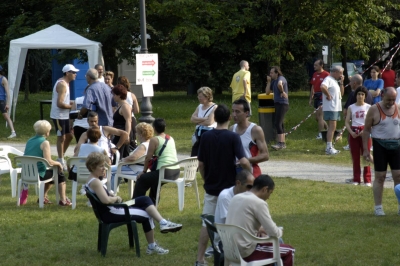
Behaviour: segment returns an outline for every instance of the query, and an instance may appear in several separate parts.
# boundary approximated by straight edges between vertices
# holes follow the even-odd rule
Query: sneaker
[[[348,183],[353,183],[354,182],[353,179],[346,179],[345,182]]]
[[[80,194],[82,195],[86,195],[86,192],[85,185],[82,185],[82,188],[80,190]]]
[[[326,149],[326,155],[335,155],[339,153],[340,153],[340,151],[335,149],[336,148],[330,147],[332,148]]]
[[[214,250],[212,246],[210,246],[206,249],[205,254],[205,258],[209,258],[213,256],[214,254]]]
[[[151,254],[155,253],[159,255],[164,255],[169,253],[169,250],[167,249],[162,248],[162,247],[157,244],[154,245],[156,246],[152,249],[151,250],[148,246],[148,249],[147,247],[146,254],[152,255]]]
[[[17,132],[12,132],[10,136],[6,137],[9,139],[14,138],[17,136],[16,133]]]
[[[276,150],[286,149],[286,147],[285,143],[278,143],[275,145],[271,145],[272,148]]]
[[[182,224],[177,224],[170,221],[167,221],[167,224],[163,225],[160,224],[160,229],[161,233],[176,232],[182,229]]]
[[[357,182],[353,182],[353,185],[359,185],[361,184]]]
[[[27,202],[28,193],[28,189],[23,189],[21,193],[20,200],[20,205],[25,205]]]
[[[370,183],[365,183],[365,186],[370,187],[372,187],[372,184]]]
[[[323,134],[319,133],[316,138],[316,140],[322,140],[322,135]]]
[[[195,266],[207,266],[208,265],[206,261],[202,262],[204,263],[196,261],[195,264]]]
[[[87,207],[92,207],[90,200],[89,199],[86,203]]]
[[[385,179],[385,181],[393,181],[393,177],[391,176],[386,176]]]
[[[45,205],[48,204],[53,204],[46,196],[44,199],[44,203]],[[37,203],[39,203],[39,199],[38,198]]]
[[[66,202],[70,202],[68,203],[72,204],[71,200],[67,197],[66,198]]]
[[[64,207],[65,206],[70,206],[73,204],[71,202],[67,200],[63,201],[60,200],[58,204],[59,205]]]
[[[347,145],[343,147],[344,150],[349,151],[350,149],[349,145]]]
[[[375,216],[385,216],[385,214],[382,208],[379,208],[375,209]]]

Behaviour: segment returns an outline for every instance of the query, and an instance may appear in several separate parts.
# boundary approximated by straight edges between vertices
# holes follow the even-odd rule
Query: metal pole
[[[140,21],[141,43],[141,48],[140,53],[148,53],[147,44],[146,20],[145,4],[145,0],[139,0]],[[141,115],[142,115],[139,119],[140,122],[145,122],[150,124],[155,120],[152,116],[152,105],[150,99],[150,97],[143,97],[142,100],[140,108],[141,110]]]

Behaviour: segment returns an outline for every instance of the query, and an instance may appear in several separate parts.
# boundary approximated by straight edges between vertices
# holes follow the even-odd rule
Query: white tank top
[[[254,123],[250,123],[250,124],[246,130],[240,137],[242,144],[243,147],[245,152],[246,158],[251,158],[252,156],[251,152],[250,151],[250,144],[255,144],[251,136],[251,132],[252,128],[257,124]],[[238,133],[236,132],[237,126],[237,124],[234,124],[233,127],[233,132]]]
[[[73,127],[78,126],[83,128],[88,129],[89,127],[87,120],[87,118],[84,118],[80,119],[75,119],[73,125]],[[80,97],[77,97],[75,100],[76,110],[80,110],[81,109],[83,104],[84,96]]]
[[[87,144],[81,144],[79,152],[78,157],[86,157],[93,152],[98,152],[103,153],[104,149],[98,146],[99,145]],[[75,174],[77,171],[75,165],[74,168],[72,170]]]
[[[114,148],[115,146],[111,141],[111,140],[104,135],[103,128],[104,127],[100,126],[99,127],[101,134],[101,136],[99,140],[97,145],[106,150],[107,154],[108,157],[111,158],[111,148]]]
[[[395,104],[395,110],[393,114],[392,115],[388,115],[384,113],[379,103],[376,104],[380,113],[380,120],[377,124],[372,126],[371,133],[372,138],[383,139],[400,139],[400,117],[397,104]]]
[[[360,126],[364,126],[365,122],[365,118],[369,109],[371,106],[368,104],[364,103],[362,106],[358,106],[355,104],[353,104],[348,107],[351,111],[352,116],[351,118],[352,122],[352,126],[356,127]]]
[[[200,118],[201,118],[209,116],[212,111],[212,110],[215,106],[215,104],[205,110],[203,110],[203,104],[200,104],[198,107],[198,115],[196,115]],[[215,128],[217,125],[217,123],[214,121],[215,122],[208,126],[206,127]],[[198,127],[197,125],[196,128]]]
[[[66,93],[64,98],[63,101],[64,104],[70,104],[70,92],[69,83],[65,82],[61,77],[55,84],[53,88],[52,99],[52,103],[51,107],[50,118],[55,119],[63,119],[61,120],[69,119],[69,115],[70,109],[63,109],[58,107],[57,104],[58,94],[56,88],[59,82],[64,82],[66,86]]]

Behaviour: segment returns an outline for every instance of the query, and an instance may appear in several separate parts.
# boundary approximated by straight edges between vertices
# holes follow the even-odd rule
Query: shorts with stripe
[[[57,136],[59,137],[70,133],[70,128],[69,119],[53,119],[53,121],[55,128]]]
[[[271,258],[273,257],[273,248],[271,243],[260,243],[262,244],[257,244],[256,248],[251,255],[243,259],[247,262]],[[294,264],[294,256],[295,250],[292,246],[285,244],[280,244],[280,256],[284,266],[293,266]]]

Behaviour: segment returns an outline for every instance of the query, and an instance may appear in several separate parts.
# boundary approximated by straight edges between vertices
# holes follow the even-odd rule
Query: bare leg
[[[278,142],[285,142],[285,134],[277,134],[277,138]]]
[[[323,116],[322,108],[318,109],[315,115],[316,115],[316,119],[318,123],[319,132],[323,131],[324,130],[329,127],[328,126],[327,123],[324,121]]]
[[[380,205],[382,205],[382,199],[383,191],[383,187],[386,175],[386,171],[379,172],[375,171],[375,178],[373,184],[373,190],[374,200],[375,206]]]
[[[44,197],[47,198],[48,192],[51,188],[52,186],[53,185],[49,183],[45,183],[44,193]]]
[[[66,199],[66,184],[67,183],[63,182],[59,184],[58,185],[59,192],[60,198],[60,200],[64,202]]]
[[[63,151],[65,139],[65,135],[62,136],[58,136],[57,139],[57,148],[58,158],[62,158],[63,160],[64,156],[64,149]]]
[[[15,131],[13,123],[11,119],[10,118],[9,114],[7,113],[3,113],[3,116],[10,128],[13,133]]]
[[[204,262],[205,260],[205,259],[204,255],[207,248],[207,246],[209,238],[207,230],[205,226],[202,226],[200,233],[200,235],[198,245],[197,261],[200,262]]]
[[[155,242],[154,235],[154,230],[152,230],[146,233],[145,234],[146,239],[148,243],[148,244],[153,243]]]
[[[151,205],[145,209],[146,211],[150,216],[151,217],[158,222],[160,222],[163,218],[158,211],[154,205]]]
[[[73,134],[69,133],[67,134],[65,134],[64,137],[65,137],[63,147],[63,156],[64,154],[68,148],[73,138]],[[62,158],[64,157],[59,157]]]
[[[327,138],[327,142],[332,142],[335,130],[336,130],[336,121],[332,120],[329,120],[328,123]]]

